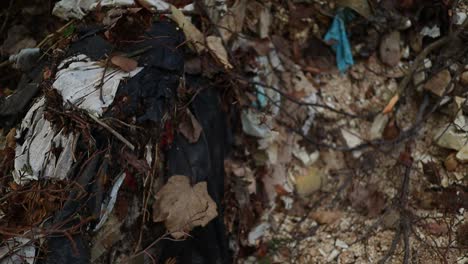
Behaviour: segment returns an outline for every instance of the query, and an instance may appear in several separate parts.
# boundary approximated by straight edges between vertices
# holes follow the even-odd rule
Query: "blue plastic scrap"
[[[354,64],[351,48],[347,35],[345,26],[345,22],[349,17],[347,15],[345,10],[340,10],[335,16],[332,24],[324,39],[327,43],[333,43],[331,48],[335,51],[336,55],[337,66],[340,72],[345,72],[348,68]]]

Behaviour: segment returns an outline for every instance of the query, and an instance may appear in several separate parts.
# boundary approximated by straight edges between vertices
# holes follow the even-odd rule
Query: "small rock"
[[[359,134],[354,131],[349,131],[345,129],[343,129],[341,130],[343,138],[345,141],[348,147],[352,148],[361,144],[362,144],[362,139],[357,136]],[[362,152],[360,151],[353,151],[353,157],[357,158],[361,156]]]
[[[382,62],[392,67],[397,66],[401,59],[402,55],[400,44],[400,33],[397,31],[393,31],[382,38],[379,51]]]
[[[402,57],[406,59],[408,59],[410,55],[410,48],[409,46],[405,46],[402,52]]]
[[[349,250],[341,253],[338,260],[338,263],[347,264],[356,263],[356,257],[355,253],[351,250]]]
[[[338,211],[316,211],[318,212],[314,212],[310,215],[313,220],[320,224],[331,224],[333,223],[342,217],[342,212]]]
[[[453,173],[455,177],[458,181],[463,181],[464,179],[464,174],[463,174],[459,172],[455,172]]]
[[[382,137],[382,134],[389,120],[389,115],[380,113],[375,118],[371,126],[370,133],[370,139],[372,140],[377,139]]]
[[[424,58],[424,68],[429,69],[432,67],[432,61],[430,59],[426,58],[425,60]]]
[[[465,20],[466,20],[467,16],[468,15],[464,12],[457,12],[454,20],[454,24],[457,25],[462,25]]]
[[[440,236],[447,233],[448,232],[448,228],[447,224],[434,222],[430,222],[432,223],[429,223],[424,226],[427,231],[431,234],[433,235]]]
[[[409,37],[409,44],[412,50],[418,53],[422,50],[422,41],[424,36],[423,36],[416,31],[411,31]]]
[[[261,223],[252,229],[250,233],[248,235],[248,241],[249,245],[254,246],[255,246],[268,230],[270,228],[270,224],[266,222],[262,222],[264,223]]]
[[[456,157],[459,161],[463,162],[467,162],[468,160],[468,145],[464,145],[456,155]]]
[[[454,63],[450,65],[449,68],[451,72],[457,72],[459,70],[460,66],[459,64],[455,63]]]
[[[327,263],[328,263],[334,260],[340,253],[341,252],[336,249],[333,249],[333,250],[329,255],[327,259]]]
[[[304,197],[309,195],[318,190],[323,186],[326,178],[325,174],[319,169],[315,167],[310,167],[304,174],[298,175],[295,176],[295,184],[296,190],[299,195]]]
[[[462,73],[460,77],[460,83],[465,86],[468,86],[468,71],[466,71]]]
[[[446,69],[438,73],[434,76],[424,85],[424,89],[429,91],[438,96],[441,97],[443,96],[450,83],[451,79],[451,75],[449,71],[449,70]]]
[[[335,242],[335,246],[339,247],[340,248],[345,249],[349,248],[349,247],[346,242],[345,242],[341,240],[337,239]]]
[[[420,85],[424,82],[426,78],[426,74],[425,71],[420,71],[416,73],[415,73],[413,77],[413,83],[415,86],[419,86]]]
[[[437,145],[444,148],[453,149],[458,151],[461,150],[467,141],[468,137],[467,133],[463,133],[457,132],[455,127],[452,125],[450,125],[447,130],[447,126],[443,126],[439,129],[435,135],[434,140],[435,140]]]
[[[455,171],[458,165],[458,163],[457,159],[456,159],[454,154],[451,154],[445,159],[444,163],[444,167],[445,165],[446,170],[450,172]]]
[[[382,222],[383,226],[387,229],[396,229],[399,223],[400,218],[400,214],[397,210],[393,209],[391,211],[386,214],[385,215]]]
[[[433,38],[435,38],[439,37],[441,33],[440,31],[440,27],[437,25],[432,26],[434,27],[429,27],[427,26],[422,29],[420,33],[421,35],[426,36]]]
[[[37,42],[30,36],[30,32],[25,26],[21,25],[15,25],[10,27],[8,31],[6,39],[0,47],[0,54],[5,55],[10,55],[15,54],[26,48],[32,48],[36,46]]]

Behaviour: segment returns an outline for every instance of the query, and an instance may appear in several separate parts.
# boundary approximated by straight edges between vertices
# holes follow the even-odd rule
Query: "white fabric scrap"
[[[52,11],[53,15],[61,18],[66,20],[71,19],[82,19],[86,14],[89,10],[90,6],[99,0],[62,0],[57,2],[54,7]]]
[[[308,116],[304,123],[304,124],[301,129],[304,134],[307,135],[309,132],[313,122],[315,118],[315,115],[317,111],[314,107],[309,105],[307,108],[308,113],[307,114]],[[303,99],[304,102],[307,103],[311,104],[315,104],[318,102],[318,98],[316,93],[313,93]]]
[[[421,35],[426,36],[433,38],[436,38],[440,36],[440,30],[439,26],[435,25],[433,27],[429,27],[427,26],[422,29],[420,33]]]
[[[40,177],[60,179],[64,179],[73,163],[73,152],[76,134],[66,134],[62,131],[56,132],[49,121],[44,118],[45,98],[41,97],[30,109],[23,120],[21,126],[18,130],[16,136],[17,139],[24,137],[22,144],[17,143],[15,151],[15,158],[13,175],[14,179],[17,184],[23,184],[31,180],[38,180]],[[52,150],[54,148],[62,148],[61,152],[57,158]]]
[[[265,234],[270,228],[270,224],[266,222],[262,222],[251,230],[251,232],[249,232],[247,241],[250,246],[256,246],[259,241]]]
[[[4,246],[0,248],[0,264],[22,264],[24,263],[33,264],[35,260],[36,248],[32,245],[30,245],[30,239],[18,237],[14,237],[3,242]]]
[[[136,6],[136,0],[61,0],[55,4],[53,9],[52,14],[56,16],[66,20],[73,19],[82,19],[88,12],[97,8],[98,6],[103,7],[117,7]],[[152,9],[161,11],[168,10],[170,5],[166,2],[162,0],[138,0],[141,4]],[[193,5],[189,5],[184,8],[184,10],[193,10]]]
[[[271,128],[266,124],[271,122],[271,116],[256,112],[255,112],[250,109],[243,111],[241,115],[242,127],[244,132],[249,135],[261,138],[265,138],[270,137],[272,132]],[[265,123],[265,118],[267,120]]]
[[[106,68],[91,60],[84,55],[79,55],[68,59],[61,64],[53,86],[63,97],[64,104],[71,103],[77,107],[90,112],[99,116],[103,114],[103,108],[108,107],[113,101],[119,85],[122,79],[132,77],[141,71],[143,68],[139,67],[132,71],[127,73],[119,69],[107,68],[102,88],[98,87],[101,83],[102,76],[105,69]],[[101,90],[102,89],[102,101],[100,97]],[[66,66],[68,68],[62,68]]]
[[[101,228],[107,220],[109,216],[112,211],[116,201],[118,192],[126,176],[126,173],[121,173],[118,177],[112,188],[110,195],[109,200],[106,204],[102,203],[102,210],[104,210],[104,212],[99,222],[96,226],[94,230],[95,232]]]

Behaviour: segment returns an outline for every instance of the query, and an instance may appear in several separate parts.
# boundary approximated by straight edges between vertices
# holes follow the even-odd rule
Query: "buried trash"
[[[434,253],[430,249],[443,246],[447,261],[460,259],[462,227],[466,217],[465,163],[468,159],[466,86],[468,82],[465,43],[468,6],[462,1],[387,1],[355,0],[311,1],[181,0],[61,0],[44,8],[39,1],[7,1],[0,32],[1,69],[6,71],[0,81],[0,264],[7,263],[172,263],[339,263],[400,261],[398,249],[418,263]],[[59,18],[42,17],[44,10],[53,11]],[[39,30],[29,31],[33,23]]]
[[[114,263],[115,259],[128,254],[127,249],[132,244],[140,250],[148,245],[148,240],[164,236],[164,229],[161,225],[149,233],[143,230],[154,224],[147,213],[139,214],[143,210],[148,210],[153,205],[155,222],[163,221],[173,237],[180,238],[190,233],[193,227],[205,225],[205,235],[195,235],[187,241],[203,236],[206,243],[207,235],[219,249],[209,259],[225,260],[229,257],[227,243],[220,220],[215,220],[221,210],[220,197],[222,193],[222,171],[224,142],[217,135],[225,134],[224,122],[219,109],[217,92],[200,89],[203,81],[200,77],[186,77],[182,74],[183,64],[183,52],[172,48],[183,42],[184,38],[173,23],[162,21],[153,24],[150,33],[165,38],[152,38],[141,43],[127,45],[121,54],[144,49],[144,53],[135,58],[112,56],[108,66],[102,59],[112,44],[100,36],[89,35],[82,40],[72,43],[66,58],[58,66],[48,92],[36,99],[16,131],[16,154],[13,173],[14,182],[25,189],[36,182],[43,184],[48,181],[61,182],[69,193],[68,197],[61,206],[37,219],[42,232],[51,232],[54,236],[45,236],[40,243],[30,243],[23,249],[8,253],[11,259],[15,258],[15,254],[23,253],[31,258],[31,264],[37,258],[44,258],[46,263],[85,263],[107,260]],[[178,106],[177,91],[182,77],[186,78],[184,84],[193,89],[199,89],[197,97],[188,104],[184,114],[172,117],[173,109]],[[186,247],[184,243],[172,245],[163,242],[158,248],[167,248],[157,257],[163,261],[183,254],[173,249]],[[108,236],[107,241],[93,240],[96,244],[89,247],[92,237],[97,234]],[[165,125],[162,131],[159,126],[181,119],[187,120],[179,126]],[[210,162],[200,156],[212,152],[220,153]],[[109,249],[123,250],[113,257],[103,253]],[[192,248],[205,256],[210,248]],[[64,236],[58,228],[72,232],[71,237]],[[134,212],[132,217],[122,218],[125,211]],[[124,227],[135,230],[130,233],[119,230]],[[102,43],[97,48],[89,48],[96,43]],[[167,177],[179,173],[187,176]],[[14,212],[7,210],[1,212],[8,215]],[[169,182],[161,188],[164,179]],[[179,201],[174,203],[173,197],[178,197]],[[45,244],[49,251],[41,250]],[[178,158],[182,153],[186,158]],[[192,258],[190,253],[184,257]]]

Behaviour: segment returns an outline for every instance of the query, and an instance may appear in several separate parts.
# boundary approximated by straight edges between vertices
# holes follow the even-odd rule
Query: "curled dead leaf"
[[[340,6],[347,7],[352,9],[367,19],[368,18],[372,15],[372,11],[370,6],[367,0],[338,0],[337,3]]]
[[[186,114],[187,114],[179,124],[178,128],[182,135],[187,139],[189,143],[193,143],[197,142],[200,136],[202,131],[202,127],[201,126],[195,117],[190,111],[191,110],[187,109]]]
[[[228,56],[227,52],[223,45],[221,37],[211,36],[206,37],[206,47],[205,45],[205,40],[203,35],[185,16],[180,10],[175,7],[171,5],[172,18],[178,25],[183,31],[187,39],[192,43],[195,50],[199,53],[206,50],[207,46],[212,53],[215,57],[225,68],[230,69],[234,67],[229,63]]]
[[[386,140],[395,140],[400,134],[400,129],[397,123],[395,118],[391,118],[384,129],[383,133],[382,134],[382,138]]]
[[[206,40],[207,41],[207,45],[217,59],[226,69],[230,69],[234,67],[229,63],[228,56],[227,52],[223,45],[222,40],[220,37],[212,36],[208,36]]]
[[[193,45],[196,51],[199,52],[205,50],[203,34],[189,21],[182,12],[182,11],[175,7],[176,6],[171,5],[170,7],[172,16],[172,18],[178,25],[183,31],[186,37]]]
[[[217,205],[207,193],[207,182],[200,182],[191,187],[188,177],[181,175],[173,175],[155,196],[156,200],[153,206],[153,222],[163,222],[168,230],[174,238],[178,239],[184,237],[186,233],[190,231],[197,226],[204,226],[217,216]]]
[[[138,62],[135,60],[134,59],[119,55],[115,55],[110,59],[111,63],[126,72],[130,72],[136,69],[138,65]]]
[[[16,128],[12,128],[8,133],[6,136],[6,146],[10,148],[14,149],[16,145],[16,141],[15,137],[16,133]]]

